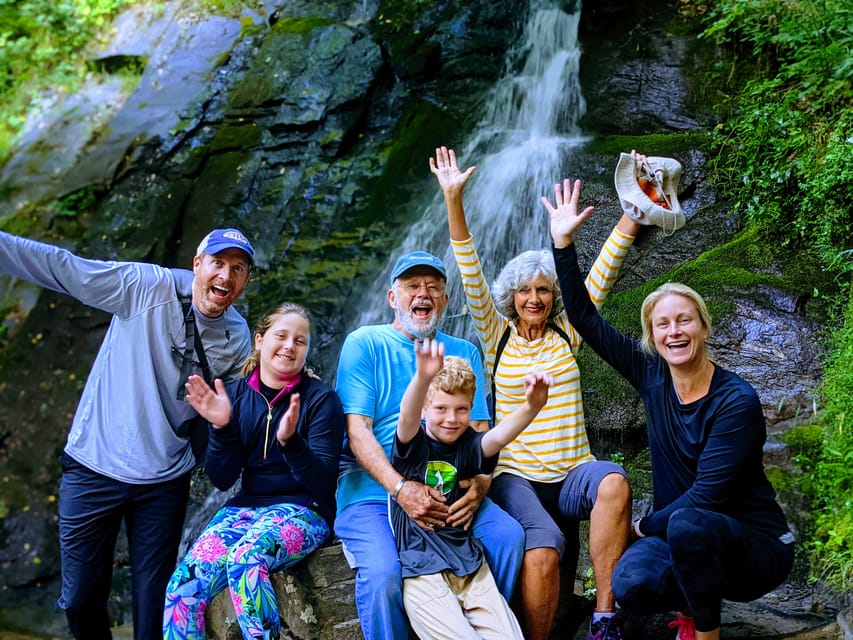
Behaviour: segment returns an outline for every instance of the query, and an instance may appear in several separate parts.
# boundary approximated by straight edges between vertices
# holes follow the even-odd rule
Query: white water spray
[[[509,259],[524,250],[548,248],[549,242],[545,212],[538,200],[543,195],[553,196],[552,185],[562,178],[565,160],[570,150],[585,142],[576,123],[586,110],[578,78],[580,55],[577,39],[580,12],[569,14],[547,3],[534,1],[519,45],[508,53],[505,74],[486,99],[486,113],[464,147],[456,149],[461,170],[475,163],[478,169],[467,185],[464,202],[468,221],[489,283]],[[441,328],[449,333],[476,341],[464,316],[464,297],[449,242],[444,202],[437,182],[428,170],[428,158],[424,158],[424,189],[433,189],[436,194],[420,219],[412,225],[406,237],[366,295],[363,310],[350,328],[387,321],[391,313],[386,300],[390,271],[399,254],[415,250],[426,250],[442,257],[448,271],[449,305]],[[437,147],[446,141],[436,140]]]

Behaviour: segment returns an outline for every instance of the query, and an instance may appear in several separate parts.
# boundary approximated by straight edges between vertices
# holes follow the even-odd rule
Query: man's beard
[[[396,309],[396,316],[404,330],[409,334],[420,340],[432,336],[435,332],[441,320],[441,314],[434,311],[430,316],[428,321],[420,321],[409,311],[406,312]]]

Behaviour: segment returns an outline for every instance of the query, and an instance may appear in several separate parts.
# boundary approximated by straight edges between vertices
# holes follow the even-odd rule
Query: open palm
[[[440,147],[436,149],[436,158],[429,158],[430,168],[431,172],[435,175],[443,191],[447,194],[451,194],[460,193],[475,170],[475,166],[469,167],[465,172],[460,171],[454,150],[446,147]]]
[[[541,202],[548,212],[551,220],[550,227],[552,237],[556,244],[561,239],[570,239],[577,230],[594,210],[592,206],[585,208],[582,212],[578,213],[578,203],[582,184],[580,180],[575,180],[573,185],[570,179],[566,179],[561,183],[556,183],[554,187],[555,199],[554,205],[545,197],[541,197]]]

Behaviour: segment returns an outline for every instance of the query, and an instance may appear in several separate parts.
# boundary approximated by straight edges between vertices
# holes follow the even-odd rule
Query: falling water
[[[483,261],[486,278],[491,281],[509,258],[524,250],[548,247],[548,239],[545,213],[539,201],[540,196],[552,194],[552,184],[562,177],[561,170],[571,149],[585,141],[576,123],[586,110],[578,78],[580,55],[577,38],[580,12],[568,13],[547,3],[534,0],[519,45],[508,53],[505,74],[485,100],[488,109],[464,146],[456,149],[461,169],[475,163],[477,169],[467,186],[464,200],[468,223]],[[389,312],[385,298],[391,267],[399,255],[412,250],[427,250],[443,258],[449,274],[450,305],[442,328],[452,334],[472,338],[464,314],[464,298],[451,251],[444,204],[437,182],[425,168],[425,180],[436,195],[396,251],[370,291],[373,298],[365,301],[364,310],[351,327],[387,321]]]

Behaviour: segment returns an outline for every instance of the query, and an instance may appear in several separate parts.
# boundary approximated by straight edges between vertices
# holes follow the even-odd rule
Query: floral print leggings
[[[202,639],[205,635],[205,610],[215,595],[228,586],[238,622],[244,638],[278,638],[281,625],[276,598],[269,576],[272,571],[291,567],[323,544],[330,537],[330,529],[325,520],[312,510],[296,504],[279,504],[266,507],[250,508],[224,507],[218,511],[178,565],[167,586],[163,624],[164,640]]]

